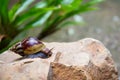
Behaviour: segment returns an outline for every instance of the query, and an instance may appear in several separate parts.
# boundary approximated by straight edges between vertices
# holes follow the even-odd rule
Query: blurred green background
[[[60,17],[64,15],[64,13],[62,13],[64,10],[62,12],[58,12],[59,10],[56,12],[56,10],[61,6],[57,6],[57,8],[56,7],[56,5],[48,6],[45,10],[45,11],[50,10],[55,10],[55,14],[52,15],[44,25],[44,23],[40,26],[47,26],[52,23],[52,22],[49,21],[52,20],[56,22],[58,21],[58,23],[60,28],[55,28],[55,32],[53,28],[53,27],[48,28],[45,32],[45,33],[49,35],[47,36],[43,38],[40,38],[39,36],[43,30],[41,29],[45,29],[40,27],[38,23],[37,27],[29,28],[29,29],[22,32],[22,34],[18,35],[15,38],[14,36],[14,40],[12,40],[10,44],[14,43],[26,37],[31,36],[35,36],[44,41],[51,42],[67,42],[76,41],[87,37],[94,38],[99,40],[109,49],[112,54],[113,58],[115,62],[118,67],[119,73],[120,71],[120,0],[106,0],[100,3],[99,4],[100,0],[92,0],[95,1],[99,1],[94,4],[93,4],[89,6],[93,6],[98,3],[99,3],[97,6],[99,9],[92,11],[87,10],[82,13],[83,14],[78,14],[71,17],[66,20],[63,21],[62,24],[59,24],[59,20],[58,20],[59,16],[59,15],[56,14],[60,14]],[[10,7],[15,3],[19,1],[20,0],[10,0],[10,4],[9,7]],[[30,22],[28,21],[32,19],[28,19],[25,22]],[[23,25],[20,29],[22,29],[24,25],[22,24],[21,23],[19,24]],[[73,0],[65,0],[68,1],[75,1]],[[51,35],[50,36],[48,32],[49,30]],[[85,0],[86,2],[91,0]],[[62,29],[60,26],[64,26]],[[78,2],[81,1],[83,0],[78,0]],[[67,10],[69,7],[70,6],[67,6]],[[58,26],[55,22],[54,24]],[[51,32],[52,30],[53,34],[51,34]],[[41,0],[37,0],[35,1],[39,1]],[[47,0],[45,1],[49,1],[51,0]],[[32,4],[35,3],[34,1]],[[20,16],[19,19],[21,19]],[[14,19],[15,15],[13,18]],[[23,17],[22,20],[24,17],[23,15]],[[59,1],[61,0],[57,0]],[[94,6],[93,8],[95,8]],[[33,16],[32,14],[31,16]],[[47,23],[48,25],[46,25]],[[23,21],[24,22],[24,19]]]

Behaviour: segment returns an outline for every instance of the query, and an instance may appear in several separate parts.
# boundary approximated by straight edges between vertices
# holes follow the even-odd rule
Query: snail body
[[[32,37],[29,37],[16,44],[11,48],[9,49],[12,51],[22,56],[33,57],[33,56],[36,57],[47,58],[51,56],[52,54],[51,50],[50,50],[47,48],[46,48],[45,44],[36,38]]]

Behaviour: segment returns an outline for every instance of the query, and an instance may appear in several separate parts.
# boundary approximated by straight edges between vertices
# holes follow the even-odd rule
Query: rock
[[[84,69],[81,67],[77,68],[79,67],[71,66],[67,66],[63,64],[57,63],[51,63],[51,67],[49,71],[48,78],[48,80],[87,80],[87,76],[84,74],[86,74]]]
[[[1,66],[0,69],[0,80],[47,80],[47,74],[49,70],[49,62],[47,61],[42,60],[38,59],[26,59],[28,60],[23,60],[21,61],[4,64],[0,65]]]
[[[51,42],[53,43],[45,43],[45,44],[49,49],[53,48],[53,50],[52,50],[54,54],[51,57],[47,59],[36,58],[32,59],[19,59],[22,57],[10,51],[9,50],[0,55],[0,80],[118,80],[118,73],[115,65],[113,61],[112,57],[110,53],[104,46],[100,41],[94,39],[88,38],[74,42],[66,43]]]

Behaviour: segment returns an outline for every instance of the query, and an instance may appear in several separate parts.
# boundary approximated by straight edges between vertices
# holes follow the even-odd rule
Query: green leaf
[[[16,12],[15,15],[17,15],[26,10],[27,8],[28,10],[28,6],[32,3],[33,3],[34,0],[25,0],[25,1],[21,6]]]
[[[47,12],[42,18],[41,18],[36,21],[31,25],[34,27],[40,25],[42,25],[49,17],[52,13],[52,11]]]
[[[11,21],[14,21],[17,15],[18,16],[19,15],[26,10],[29,9],[30,4],[31,4],[35,1],[33,0],[21,0],[21,1],[14,5],[10,11],[9,14],[10,19],[11,17]]]
[[[49,11],[55,10],[58,9],[54,7],[50,7],[48,8],[32,8],[27,12],[22,15],[18,16],[15,21],[15,24],[20,26],[22,24],[25,22],[27,21],[25,20],[27,20],[30,19],[28,20],[33,19],[37,17],[38,19],[39,15],[40,15],[44,13],[44,14]]]
[[[9,22],[8,15],[8,6],[9,0],[0,0],[0,14],[1,22],[3,25],[8,23]]]
[[[63,0],[61,5],[61,9],[63,9],[63,10],[68,12],[73,10],[79,7],[82,2],[82,0]]]
[[[14,5],[10,11],[9,12],[9,16],[12,23],[13,19],[15,21],[13,23],[18,26],[19,26],[23,23],[21,22],[26,22],[24,21],[30,18],[35,16],[34,15],[38,16],[36,15],[40,13],[40,8],[45,7],[46,6],[46,2],[45,1],[41,1],[35,4],[34,6],[34,3],[32,8],[28,8],[26,12],[25,10],[24,13],[19,15],[15,18],[15,14],[16,12],[20,7],[21,6],[22,6],[25,1],[26,0],[23,0],[15,4]]]
[[[45,23],[45,22],[49,17],[52,13],[52,11],[49,11],[45,14],[38,15],[40,16],[35,19],[31,21],[27,24],[25,25],[26,26],[21,29],[22,31],[32,28],[40,26],[44,23]]]
[[[39,2],[36,4],[35,4],[34,8],[42,8],[47,6],[47,2],[45,1],[41,1]]]
[[[19,2],[15,4],[14,4],[10,10],[9,11],[9,17],[11,23],[13,20],[14,20],[16,11],[19,9],[22,4],[23,3]]]

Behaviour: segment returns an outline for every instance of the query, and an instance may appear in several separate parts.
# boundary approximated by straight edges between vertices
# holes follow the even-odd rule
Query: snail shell
[[[45,47],[45,46],[41,41],[36,38],[32,37],[29,37],[17,43],[13,46],[10,48],[10,50],[22,56],[33,54],[34,54],[44,49]]]
[[[23,46],[23,51],[25,55],[33,54],[38,52],[45,48],[45,45],[39,40],[37,38],[29,37],[30,38],[25,39],[21,42],[22,48]]]

